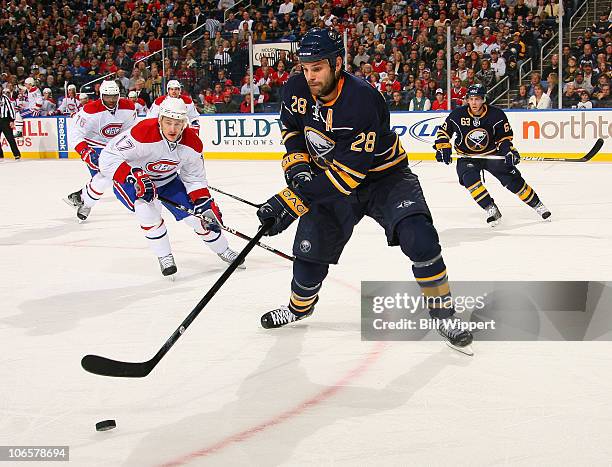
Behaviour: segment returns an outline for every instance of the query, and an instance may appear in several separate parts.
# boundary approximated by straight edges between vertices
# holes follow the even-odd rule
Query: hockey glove
[[[147,202],[151,202],[156,198],[157,194],[155,185],[146,172],[144,172],[141,168],[135,167],[130,170],[125,179],[126,182],[133,184],[135,189],[137,198],[140,198]]]
[[[289,188],[285,188],[279,193],[273,196],[264,203],[257,211],[257,215],[263,225],[269,219],[274,219],[274,223],[271,228],[267,231],[266,235],[271,236],[277,235],[287,229],[295,219],[307,213],[309,209],[299,197]]]
[[[191,198],[197,198],[193,201],[194,209],[194,213],[199,216],[204,216],[212,220],[217,224],[222,225],[222,213],[212,197],[211,197],[208,189],[202,189],[189,194]],[[220,227],[209,224],[206,226],[209,230],[218,231]]]
[[[452,151],[450,143],[437,143],[434,147],[436,150],[436,156],[435,154],[436,161],[446,163],[444,164],[448,165],[452,163]]]
[[[505,157],[505,164],[509,167],[513,167],[519,164],[520,162],[520,155],[516,149],[512,149],[506,153],[504,157]]]
[[[282,166],[285,173],[285,179],[289,187],[295,187],[303,184],[312,181],[314,175],[309,164],[309,155],[305,153],[293,153],[285,155],[282,162]]]
[[[89,168],[93,170],[99,170],[98,163],[99,159],[99,155],[97,154],[95,150],[88,146],[80,150],[80,155],[82,160],[86,163]]]

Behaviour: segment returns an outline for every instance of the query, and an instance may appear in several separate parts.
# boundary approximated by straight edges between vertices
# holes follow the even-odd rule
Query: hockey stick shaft
[[[228,267],[215,283],[173,333],[166,341],[153,358],[145,362],[126,362],[114,360],[95,355],[86,355],[81,362],[82,367],[88,372],[104,376],[119,377],[146,377],[174,345],[190,325],[242,262],[273,223],[273,220],[267,220],[236,258]]]
[[[251,202],[236,195],[231,194],[220,189],[213,187],[209,185],[208,188],[214,191],[222,194],[232,198],[248,205],[258,208],[262,206],[262,204],[259,204]]]
[[[163,197],[159,197],[159,200],[191,215],[199,218],[210,224],[216,224],[222,229],[238,237],[248,241],[252,239],[251,237],[225,225],[220,225],[214,220],[205,216],[200,215],[180,204]],[[257,246],[258,246],[279,256],[290,261],[294,261],[294,257],[286,254],[266,244],[257,241]]]
[[[529,161],[552,162],[587,162],[593,158],[601,149],[604,142],[602,138],[599,138],[591,149],[581,158],[565,158],[543,157],[533,157],[529,156],[521,157],[521,160]],[[491,160],[504,160],[505,156],[495,155],[480,155],[466,156],[456,155],[452,157],[458,158],[469,158]]]

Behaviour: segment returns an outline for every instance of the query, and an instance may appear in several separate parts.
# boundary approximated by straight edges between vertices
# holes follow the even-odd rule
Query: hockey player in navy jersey
[[[282,136],[286,151],[282,164],[287,186],[264,203],[257,213],[261,223],[271,218],[275,221],[267,235],[278,235],[299,217],[299,222],[293,248],[295,257],[289,305],[265,313],[260,320],[264,328],[277,328],[304,318],[312,314],[330,264],[336,264],[356,225],[366,215],[376,220],[384,230],[390,246],[399,245],[403,253],[411,259],[414,276],[426,297],[449,298],[450,292],[446,268],[442,256],[438,236],[417,177],[409,170],[407,156],[396,133],[390,130],[389,111],[381,94],[367,83],[343,70],[344,47],[341,37],[333,30],[314,28],[303,37],[298,53],[304,73],[291,77],[282,89],[281,119],[283,126]],[[460,329],[452,307],[434,305],[430,307],[430,316],[440,319],[439,332],[451,346],[464,353],[470,354],[471,333]],[[431,300],[436,303],[449,303],[443,300]]]
[[[455,150],[460,157],[457,161],[457,172],[460,184],[466,188],[478,205],[486,211],[488,224],[494,226],[498,224],[502,215],[483,183],[481,172],[486,170],[499,180],[508,190],[516,194],[524,202],[531,207],[545,220],[551,216],[550,211],[545,207],[532,187],[528,185],[516,167],[521,157],[512,144],[513,133],[506,116],[501,109],[485,103],[486,90],[482,84],[476,84],[469,87],[466,96],[468,103],[452,111],[438,131],[435,145],[437,162],[452,163],[452,151],[451,138],[455,135]],[[471,156],[490,156],[493,155],[504,155],[504,160],[496,159],[476,158]]]

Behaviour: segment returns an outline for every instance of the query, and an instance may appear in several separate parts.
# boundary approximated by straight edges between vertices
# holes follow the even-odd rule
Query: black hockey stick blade
[[[87,355],[82,358],[81,362],[82,368],[91,373],[103,376],[120,377],[128,377],[139,378],[147,376],[151,372],[155,365],[151,360],[143,363],[126,362],[119,361],[96,355]]]
[[[268,219],[213,285],[158,351],[153,358],[144,362],[125,362],[94,355],[86,355],[81,361],[82,368],[91,373],[103,376],[139,378],[147,376],[161,360],[168,351],[172,348],[188,327],[195,319],[254,247],[262,236],[267,232],[274,223],[274,219]]]
[[[603,139],[599,137],[594,145],[583,157],[579,158],[569,158],[539,157],[531,157],[527,156],[521,159],[528,161],[557,162],[587,162],[593,158],[601,149],[604,143]]]
[[[587,161],[591,159],[600,151],[603,146],[604,142],[603,138],[599,138],[589,152],[583,157],[583,161]]]

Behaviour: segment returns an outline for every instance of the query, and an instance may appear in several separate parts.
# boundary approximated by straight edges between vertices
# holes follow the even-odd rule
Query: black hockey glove
[[[307,213],[309,209],[299,197],[288,187],[283,190],[266,201],[257,211],[257,215],[263,225],[267,219],[274,219],[274,223],[265,235],[272,236],[279,234],[288,228],[295,219]]]
[[[434,147],[436,150],[436,161],[446,163],[444,164],[448,165],[452,163],[452,148],[450,143],[437,143]]]
[[[509,167],[513,167],[519,164],[520,162],[520,155],[516,149],[512,149],[509,151],[504,155],[505,159],[505,164]]]
[[[294,188],[305,183],[312,181],[314,175],[309,164],[309,155],[305,153],[293,153],[285,155],[282,162],[282,166],[285,174],[285,180],[290,188]]]

